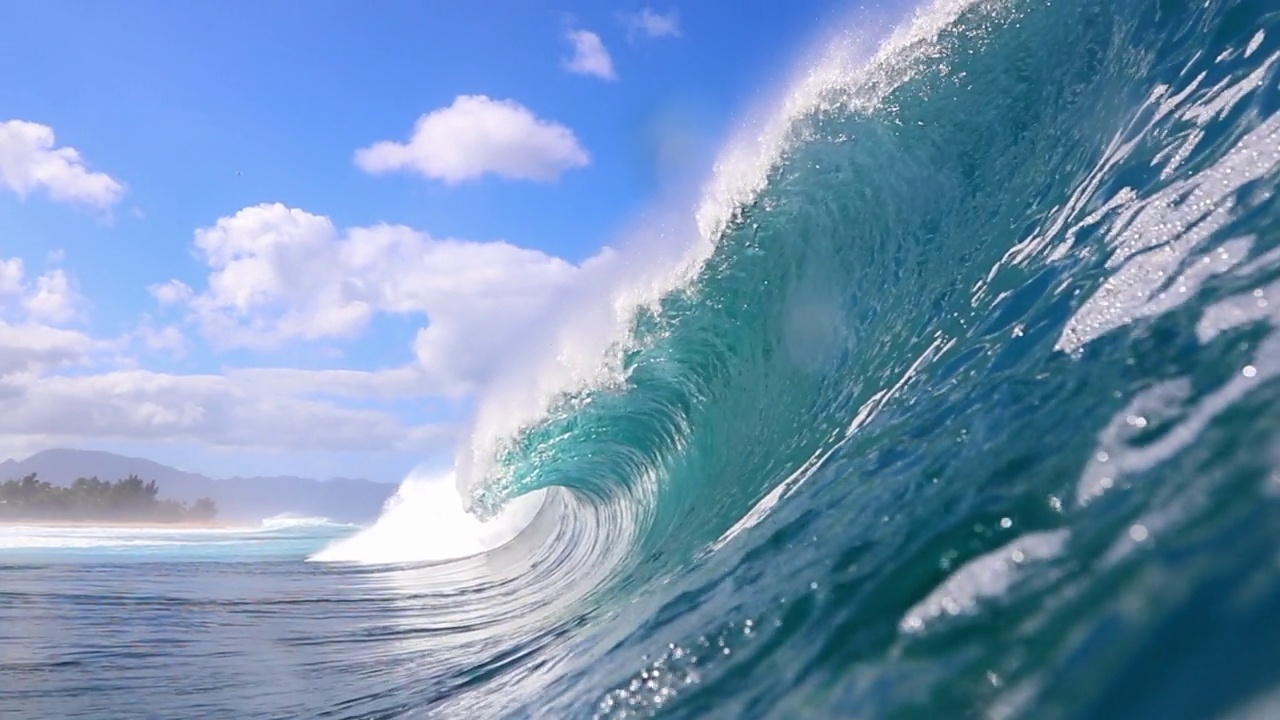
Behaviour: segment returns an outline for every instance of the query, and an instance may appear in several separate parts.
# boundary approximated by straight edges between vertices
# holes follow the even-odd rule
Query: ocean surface
[[[977,718],[1280,718],[1280,4],[1274,0],[941,0],[880,35],[836,32],[803,63],[789,85],[729,142],[682,222],[657,226],[598,267],[555,316],[531,332],[481,399],[452,471],[415,473],[372,528],[283,520],[242,531],[0,530],[0,718]]]

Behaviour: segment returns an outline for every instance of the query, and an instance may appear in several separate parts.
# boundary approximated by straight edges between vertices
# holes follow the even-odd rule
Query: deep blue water
[[[0,534],[0,717],[94,718],[689,718],[1280,718],[1280,69],[1280,6],[1270,0],[952,0],[928,6],[878,46],[840,39],[714,170],[683,260],[641,283],[642,263],[612,277],[626,312],[620,334],[582,301],[555,332],[533,333],[514,358],[528,367],[486,393],[453,473],[407,480],[401,501],[370,531],[318,526],[120,546],[40,547]]]

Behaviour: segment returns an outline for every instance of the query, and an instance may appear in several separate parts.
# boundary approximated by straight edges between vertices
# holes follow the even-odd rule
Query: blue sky
[[[500,357],[512,353],[506,340],[568,284],[580,265],[615,241],[670,189],[705,178],[722,141],[791,74],[803,50],[849,17],[852,3],[816,0],[660,4],[563,2],[381,3],[367,7],[335,0],[169,3],[131,0],[109,3],[10,1],[0,32],[0,63],[13,70],[0,85],[0,453],[20,457],[46,447],[91,447],[136,454],[215,475],[288,473],[398,480],[417,462],[451,454],[457,425]]]

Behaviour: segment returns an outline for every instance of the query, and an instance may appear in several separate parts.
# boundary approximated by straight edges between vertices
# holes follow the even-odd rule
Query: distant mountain
[[[21,461],[10,459],[0,463],[0,482],[19,478],[34,472],[42,479],[56,485],[68,485],[80,477],[96,477],[103,480],[116,480],[134,474],[145,480],[154,480],[160,487],[159,498],[190,503],[201,497],[210,497],[217,503],[220,520],[253,521],[288,513],[310,516],[322,516],[338,522],[364,523],[377,518],[385,502],[397,489],[395,485],[360,479],[336,478],[324,481],[290,476],[215,479],[202,475],[183,471],[148,460],[99,451],[56,449],[41,452]]]

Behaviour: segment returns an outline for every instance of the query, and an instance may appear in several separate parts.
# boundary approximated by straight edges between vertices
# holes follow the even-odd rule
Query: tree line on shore
[[[217,514],[216,504],[209,498],[201,498],[189,506],[185,503],[157,498],[159,489],[155,481],[147,482],[135,475],[112,482],[99,480],[95,477],[78,479],[65,488],[41,480],[33,473],[21,478],[0,483],[0,520],[120,521],[125,522],[202,522],[212,520]]]

